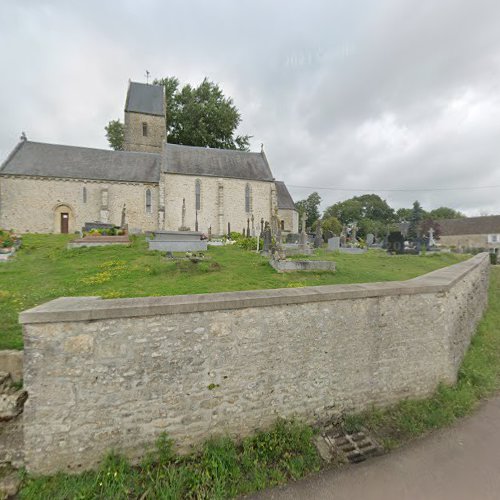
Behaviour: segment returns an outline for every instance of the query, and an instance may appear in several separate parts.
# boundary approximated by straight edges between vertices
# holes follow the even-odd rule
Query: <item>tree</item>
[[[427,219],[423,220],[420,227],[422,235],[427,236],[431,227],[434,231],[433,235],[434,239],[438,240],[440,237],[442,232],[441,227],[437,221],[432,219],[433,218],[425,218]]]
[[[412,213],[412,209],[410,208],[400,208],[396,210],[396,217],[398,222],[408,222],[410,218]]]
[[[355,222],[359,222],[363,219],[367,219],[387,223],[392,223],[395,219],[394,210],[388,205],[386,201],[382,199],[376,194],[365,194],[367,195],[358,196],[335,204],[327,208],[324,213],[324,217],[335,216],[343,223],[348,224]]]
[[[415,240],[420,237],[421,231],[421,223],[424,218],[425,212],[418,201],[415,201],[413,205],[412,211],[409,220],[408,234],[407,235],[409,240]]]
[[[249,150],[250,135],[237,135],[236,130],[241,122],[241,116],[231,97],[225,97],[219,86],[205,78],[199,86],[195,87],[187,84],[180,88],[179,80],[175,77],[168,77],[154,80],[153,84],[165,86],[167,141],[170,143],[215,148],[228,149]],[[109,134],[106,135],[112,149],[123,149],[123,140],[111,142]],[[123,124],[116,120],[107,124],[106,132],[110,126],[119,127],[114,123],[119,122],[123,129]]]
[[[332,216],[332,217],[323,218],[321,222],[322,226],[322,228],[324,232],[329,231],[335,235],[339,236],[341,234],[342,230],[342,224],[337,218]]]
[[[124,124],[118,120],[111,120],[106,127],[105,125],[106,137],[110,146],[115,150],[123,150],[124,146]]]
[[[452,219],[465,218],[465,215],[459,211],[448,207],[443,206],[433,210],[428,215],[433,219]]]
[[[214,148],[248,150],[250,135],[236,135],[235,132],[241,122],[241,116],[231,97],[225,97],[219,86],[205,78],[199,86],[195,87],[187,84],[180,88],[178,79],[173,76],[153,81],[152,83],[165,86],[166,104],[167,140],[171,143]]]
[[[320,217],[319,208],[321,201],[321,197],[317,192],[313,192],[304,200],[300,200],[295,204],[297,209],[301,216],[305,211],[306,215],[306,226],[311,229],[313,225]]]

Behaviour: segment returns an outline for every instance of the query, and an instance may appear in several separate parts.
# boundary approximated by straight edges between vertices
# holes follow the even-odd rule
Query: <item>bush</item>
[[[245,250],[256,250],[257,248],[257,239],[252,237],[248,238],[244,237],[240,237],[237,241],[236,246]],[[263,240],[261,239],[259,244],[259,248],[263,248]]]
[[[490,262],[492,265],[496,265],[497,263],[497,253],[493,252],[490,252],[489,257],[490,255]]]

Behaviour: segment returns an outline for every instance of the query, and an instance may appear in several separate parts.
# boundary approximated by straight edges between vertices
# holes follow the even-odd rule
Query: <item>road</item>
[[[269,490],[251,498],[264,500],[293,499],[380,500],[500,500],[500,395],[484,402],[474,414],[461,420],[452,427],[434,432],[422,439],[389,454],[338,470],[326,470],[318,474],[278,489]]]

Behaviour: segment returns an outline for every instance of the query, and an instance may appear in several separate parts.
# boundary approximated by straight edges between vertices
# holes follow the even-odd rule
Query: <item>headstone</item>
[[[256,236],[255,229],[254,219],[254,215],[252,213],[251,220],[251,237],[255,237]]]
[[[314,242],[314,247],[317,248],[321,247],[321,246],[323,243],[323,239],[322,232],[321,223],[318,219],[315,235]]]
[[[351,244],[353,244],[353,245],[357,243],[357,228],[358,230],[356,223],[354,223],[351,229]]]
[[[125,228],[126,220],[126,204],[124,204],[122,209],[121,218],[121,223],[120,227],[123,229]]]
[[[388,253],[404,254],[404,238],[403,234],[399,231],[392,231],[388,236],[387,249]]]
[[[370,246],[374,244],[374,239],[375,241],[374,235],[372,233],[368,233],[366,238],[366,242],[367,246]]]
[[[186,209],[185,198],[183,198],[182,208],[181,221],[181,226],[179,227],[179,231],[190,231],[190,227],[186,227],[185,223]]]
[[[197,233],[198,229],[198,210],[195,210],[195,230]]]
[[[246,237],[249,238],[250,236],[250,220],[251,219],[247,218],[247,226]]]
[[[328,250],[332,251],[336,251],[340,249],[340,237],[335,236],[328,239]]]
[[[231,237],[231,227],[229,221],[227,226],[228,228],[227,236],[229,240]]]
[[[343,226],[342,229],[340,236],[340,245],[341,247],[345,247],[346,246],[347,236],[346,237],[347,233],[346,226]]]
[[[263,238],[264,234],[264,218],[261,218],[260,225],[261,225],[260,232],[260,237]]]
[[[208,240],[211,241],[212,237],[212,231],[211,226],[209,226],[208,231]]]
[[[269,253],[271,249],[272,239],[271,229],[268,222],[266,222],[265,225],[263,233],[263,252],[265,253]]]

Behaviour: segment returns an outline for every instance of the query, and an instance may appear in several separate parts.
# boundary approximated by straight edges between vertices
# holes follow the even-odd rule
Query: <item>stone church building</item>
[[[125,103],[125,134],[124,151],[117,151],[51,144],[28,141],[25,135],[0,167],[0,228],[13,229],[17,232],[56,233],[72,233],[78,231],[88,222],[102,222],[120,225],[124,205],[128,227],[132,231],[146,231],[159,229],[178,230],[182,223],[182,206],[185,199],[186,213],[185,225],[194,230],[197,216],[199,230],[206,233],[210,227],[213,235],[225,235],[229,223],[232,231],[242,232],[253,215],[256,231],[262,218],[268,222],[277,209],[283,232],[298,232],[298,216],[292,199],[284,183],[275,180],[264,152],[257,153],[177,145],[166,143],[165,101],[163,87],[159,86],[130,82]]]

